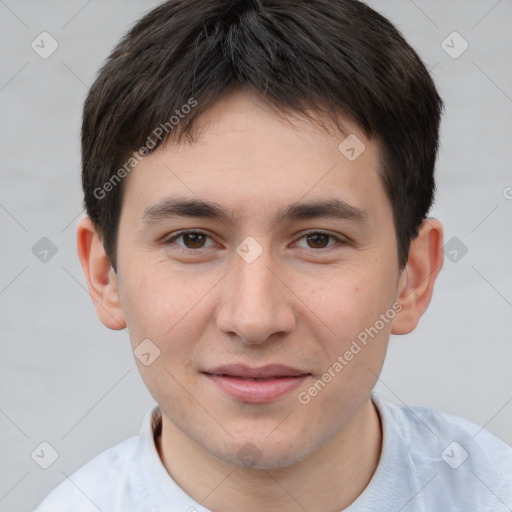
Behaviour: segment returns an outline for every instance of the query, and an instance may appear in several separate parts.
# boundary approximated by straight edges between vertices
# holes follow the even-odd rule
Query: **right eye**
[[[184,249],[192,250],[192,251],[200,249],[207,248],[205,245],[206,240],[210,238],[208,235],[200,231],[194,230],[186,230],[174,234],[162,241],[162,244],[166,246],[176,243],[176,240],[182,239],[183,244],[176,244],[180,247]]]

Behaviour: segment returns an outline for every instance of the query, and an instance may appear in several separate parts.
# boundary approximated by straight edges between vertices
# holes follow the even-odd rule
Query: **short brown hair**
[[[136,162],[136,156],[153,151],[167,140],[194,142],[194,127],[199,116],[234,87],[242,87],[257,93],[278,111],[297,113],[309,117],[308,110],[327,116],[339,126],[339,114],[352,115],[368,137],[376,136],[381,142],[380,175],[393,209],[399,267],[403,268],[407,261],[410,244],[431,207],[435,190],[434,170],[438,147],[440,117],[443,105],[430,75],[419,57],[390,22],[365,4],[355,0],[170,0],[149,12],[125,35],[104,64],[85,101],[82,128],[82,179],[86,211],[102,237],[107,255],[115,270],[117,235],[123,192],[123,177]],[[192,100],[196,103],[177,123],[169,123]],[[157,127],[168,127],[160,137],[151,137]]]

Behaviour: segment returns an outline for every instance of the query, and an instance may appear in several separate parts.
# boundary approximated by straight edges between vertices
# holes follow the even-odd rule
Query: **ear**
[[[117,278],[105,251],[101,238],[89,217],[85,217],[79,221],[77,229],[77,249],[79,258],[97,314],[103,324],[110,329],[119,330],[127,327],[119,296]]]
[[[443,265],[443,229],[441,223],[436,219],[430,218],[424,220],[419,230],[419,234],[411,243],[408,260],[406,265],[399,278],[398,291],[398,300],[402,308],[393,320],[391,334],[406,334],[415,329],[421,317],[429,305],[433,292],[434,283]]]

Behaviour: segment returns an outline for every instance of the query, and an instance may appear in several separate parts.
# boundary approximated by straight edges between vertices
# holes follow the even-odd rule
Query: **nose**
[[[234,268],[227,275],[217,313],[216,319],[218,328],[223,332],[242,341],[246,344],[253,345],[263,344],[280,336],[290,333],[294,328],[296,321],[296,316],[293,304],[293,294],[287,286],[286,278],[273,263],[269,250],[265,249],[257,259],[249,263],[236,254],[234,260]]]

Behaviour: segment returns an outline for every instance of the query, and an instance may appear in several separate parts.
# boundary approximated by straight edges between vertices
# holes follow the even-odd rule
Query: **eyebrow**
[[[176,217],[205,218],[217,219],[225,223],[232,223],[235,218],[235,212],[224,208],[215,202],[174,197],[167,197],[152,206],[145,209],[142,219],[144,223],[150,224]],[[319,218],[353,221],[357,223],[364,223],[368,221],[368,214],[363,210],[337,198],[332,199],[290,204],[286,207],[279,210],[274,219],[275,223],[286,221]]]

